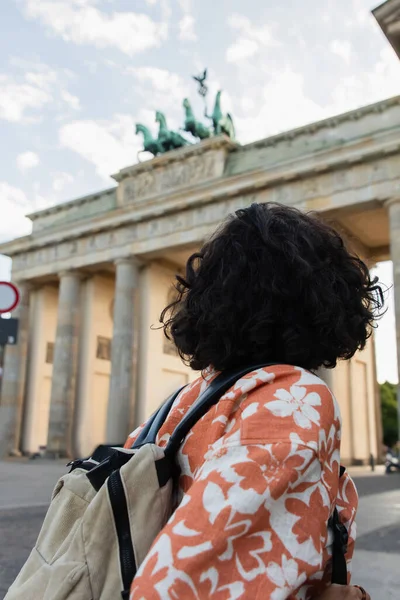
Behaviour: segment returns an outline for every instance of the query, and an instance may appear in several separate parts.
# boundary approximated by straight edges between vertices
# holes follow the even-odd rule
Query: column
[[[53,368],[47,450],[50,455],[72,457],[72,437],[76,384],[78,348],[78,337],[80,306],[80,285],[81,275],[77,272],[63,272],[60,278],[56,338],[55,342]]]
[[[0,457],[9,454],[18,455],[20,451],[20,442],[26,375],[28,347],[29,305],[30,287],[28,283],[19,283],[18,287],[21,295],[20,303],[16,310],[12,313],[12,317],[19,320],[18,344],[6,346],[3,378],[0,401]]]
[[[382,416],[380,396],[380,391],[377,374],[376,353],[375,334],[373,334],[371,344],[372,342],[372,352],[374,387],[373,417],[375,422],[375,440],[374,438],[375,452],[374,457],[376,461],[380,461],[383,455],[383,431]]]
[[[30,454],[38,452],[40,446],[46,445],[47,441],[50,401],[52,367],[51,363],[46,363],[47,343],[54,340],[56,324],[53,319],[57,316],[56,307],[58,296],[58,289],[49,285],[43,285],[31,293],[30,303],[29,352],[23,421],[23,429],[21,438],[21,447],[23,454]],[[49,329],[49,315],[54,325]]]
[[[135,289],[138,283],[138,265],[134,258],[124,258],[116,261],[116,276],[113,321],[113,332],[111,358],[111,372],[107,418],[106,437],[106,442],[110,444],[123,443],[127,436],[134,395],[133,371],[134,367],[133,353],[134,339],[134,303]]]
[[[37,422],[35,422],[35,413],[37,406],[38,382],[38,375],[40,368],[40,347],[43,343],[43,315],[44,311],[43,300],[43,287],[32,292],[30,301],[31,305],[31,321],[29,331],[29,360],[27,368],[26,396],[25,401],[22,438],[21,443],[21,447],[24,454],[29,454],[33,452],[37,452],[38,448],[33,444],[31,439],[37,426]]]
[[[101,410],[95,386],[94,362],[96,354],[96,338],[94,326],[95,319],[94,310],[94,304],[96,291],[93,276],[84,282],[82,292],[82,306],[79,349],[79,372],[77,378],[73,440],[73,446],[74,456],[82,457],[91,454],[96,446],[93,440],[94,421],[93,410]]]
[[[389,219],[390,241],[391,260],[393,261],[394,302],[395,310],[396,336],[398,375],[400,377],[400,196],[387,201],[387,206]],[[397,390],[399,425],[399,440],[400,438],[400,378]]]

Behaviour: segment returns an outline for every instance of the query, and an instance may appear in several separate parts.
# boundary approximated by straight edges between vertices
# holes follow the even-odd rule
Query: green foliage
[[[388,382],[380,385],[381,410],[382,414],[383,431],[384,443],[390,447],[392,447],[398,440],[398,413],[396,391],[396,385]]]

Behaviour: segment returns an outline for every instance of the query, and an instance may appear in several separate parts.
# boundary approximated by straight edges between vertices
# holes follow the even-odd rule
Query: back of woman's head
[[[339,234],[313,214],[305,214],[291,207],[266,202],[239,210],[224,223],[202,249],[188,260],[185,279],[177,275],[177,299],[162,312],[161,319],[166,335],[172,338],[181,356],[197,371],[211,365],[219,371],[246,364],[275,362],[296,365],[313,370],[321,366],[334,367],[338,359],[348,359],[364,347],[374,321],[383,303],[381,288],[370,277],[368,268],[360,259],[347,250]]]

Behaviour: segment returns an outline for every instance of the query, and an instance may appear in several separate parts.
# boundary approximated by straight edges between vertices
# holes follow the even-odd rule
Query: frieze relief
[[[139,173],[132,177],[122,180],[119,185],[118,195],[122,200],[121,204],[125,205],[147,197],[160,195],[167,191],[189,186],[216,178],[222,176],[224,168],[225,158],[225,150],[210,150],[210,151],[188,157],[183,160],[161,166]]]

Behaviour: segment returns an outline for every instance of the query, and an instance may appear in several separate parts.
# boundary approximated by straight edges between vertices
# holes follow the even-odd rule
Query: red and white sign
[[[18,289],[15,285],[10,282],[0,281],[0,314],[7,313],[12,311],[18,306],[20,299],[20,294]]]

